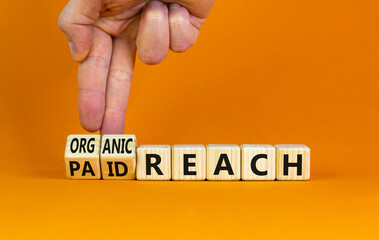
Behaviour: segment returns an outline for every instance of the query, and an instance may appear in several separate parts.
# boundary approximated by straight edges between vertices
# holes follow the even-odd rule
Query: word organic
[[[206,145],[176,145],[172,146],[166,145],[143,145],[137,146],[135,135],[78,135],[70,135],[67,139],[65,154],[65,161],[67,178],[74,179],[127,179],[150,180],[233,180],[308,180],[310,176],[310,149],[304,145],[278,145],[274,146],[268,145]]]

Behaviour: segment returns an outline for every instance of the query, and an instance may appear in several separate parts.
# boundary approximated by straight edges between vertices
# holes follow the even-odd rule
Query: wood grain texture
[[[172,148],[172,180],[206,180],[206,149],[204,145],[174,145]],[[184,163],[188,161],[189,165]]]
[[[264,144],[260,145],[252,144],[245,144],[241,146],[241,180],[275,180],[275,167],[276,169],[275,163],[276,159],[275,158],[275,148],[271,145]]]
[[[137,167],[136,176],[138,180],[171,180],[171,147],[168,145],[142,145],[137,147]],[[157,166],[160,172],[160,173],[153,167],[149,167],[146,161],[150,159],[150,166],[156,163],[157,159],[150,156],[158,156],[161,162]]]
[[[101,179],[101,171],[99,159],[100,149],[100,135],[69,135],[67,139],[65,152],[65,156],[66,174],[67,178],[72,179]]]
[[[119,135],[103,135],[102,137],[101,144],[100,159],[102,174],[103,179],[136,179],[136,149],[137,143],[135,135]]]
[[[310,177],[310,150],[307,146],[303,145],[297,145],[284,144],[280,145],[275,145],[276,149],[276,180],[308,180]],[[301,159],[301,165],[299,163]],[[290,164],[286,164],[287,161]],[[294,164],[298,163],[298,165]]]
[[[223,145],[211,144],[207,146],[207,180],[240,180],[241,175],[240,172],[241,165],[240,152],[241,151],[239,145]],[[225,169],[228,165],[227,160],[230,164],[231,171]],[[218,165],[223,168],[218,173],[216,170]]]

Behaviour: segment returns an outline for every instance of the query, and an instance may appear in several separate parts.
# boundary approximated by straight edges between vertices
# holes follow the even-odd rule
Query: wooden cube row
[[[211,144],[206,146],[200,145],[176,145],[172,146],[166,145],[142,145],[137,147],[136,135],[78,135],[68,135],[65,153],[66,174],[68,179],[127,179],[150,180],[233,180],[308,180],[310,176],[310,149],[304,145],[259,145],[245,144],[240,146],[236,145],[219,145]]]

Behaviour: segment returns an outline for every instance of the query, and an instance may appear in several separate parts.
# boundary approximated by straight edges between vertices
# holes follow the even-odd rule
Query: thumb
[[[58,23],[59,27],[65,34],[69,42],[72,55],[75,61],[81,62],[86,58],[90,50],[92,45],[93,35],[93,29],[91,25],[95,22],[98,17],[99,17],[102,4],[102,0],[71,0],[65,7],[62,12],[59,18]]]

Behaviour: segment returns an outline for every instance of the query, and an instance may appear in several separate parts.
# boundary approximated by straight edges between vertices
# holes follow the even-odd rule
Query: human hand
[[[199,31],[207,16],[215,0],[163,0],[159,1],[127,0],[71,0],[63,10],[59,18],[59,27],[66,34],[74,60],[79,62],[78,78],[79,82],[79,100],[78,105],[81,124],[87,131],[96,131],[100,129],[102,134],[119,134],[124,132],[124,120],[134,66],[136,50],[141,61],[147,64],[158,64],[167,56],[169,49],[175,52],[183,52],[190,48],[196,41]]]

